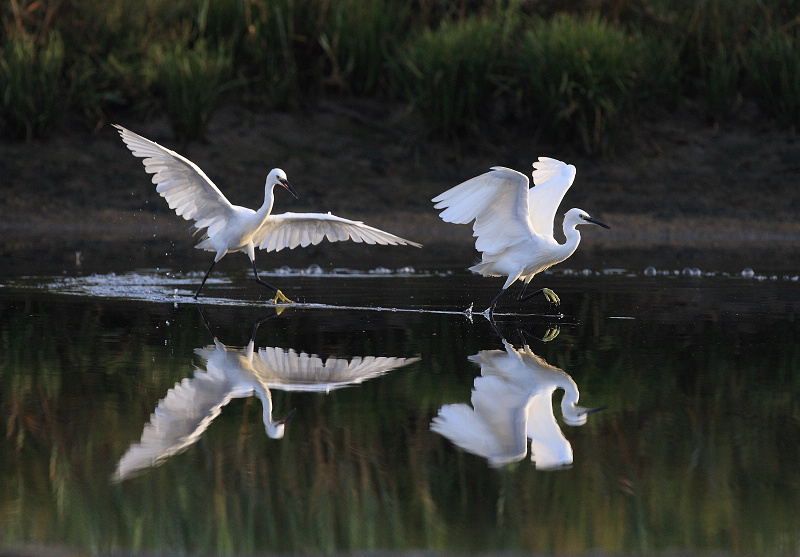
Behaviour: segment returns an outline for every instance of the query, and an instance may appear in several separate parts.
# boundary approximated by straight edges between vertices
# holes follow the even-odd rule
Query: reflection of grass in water
[[[785,554],[797,549],[797,452],[798,333],[791,323],[776,322],[765,340],[736,321],[683,321],[657,326],[658,337],[647,326],[601,319],[620,304],[621,293],[584,296],[575,328],[566,328],[554,343],[531,345],[539,355],[573,375],[588,405],[609,404],[581,428],[562,427],[578,458],[572,470],[543,474],[524,461],[506,470],[491,471],[481,459],[460,453],[428,430],[429,420],[443,402],[468,401],[471,379],[479,372],[465,357],[488,347],[468,324],[438,315],[387,339],[383,331],[353,336],[351,351],[385,345],[423,354],[416,368],[327,396],[275,392],[276,413],[297,406],[298,414],[281,442],[268,439],[264,433],[257,400],[233,401],[194,447],[141,477],[114,487],[96,478],[109,478],[115,461],[136,438],[158,399],[177,381],[191,373],[192,349],[210,342],[193,307],[173,312],[161,307],[149,314],[114,305],[98,310],[84,303],[31,302],[25,310],[11,310],[1,330],[0,403],[13,443],[4,440],[0,492],[1,542],[60,542],[89,550],[170,550],[191,552],[322,551],[368,548],[511,549],[560,553],[658,551],[675,548]],[[171,327],[154,334],[153,323],[162,323],[167,315]],[[32,339],[41,339],[46,350],[31,350]],[[301,320],[286,320],[301,330]]]

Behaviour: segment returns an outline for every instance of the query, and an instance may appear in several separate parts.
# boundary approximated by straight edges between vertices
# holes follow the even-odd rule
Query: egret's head
[[[565,215],[564,222],[565,227],[571,226],[575,226],[583,224],[594,224],[610,230],[610,226],[607,225],[593,218],[587,213],[581,209],[573,208],[568,211]]]
[[[298,194],[289,182],[285,172],[279,168],[273,168],[270,172],[267,178],[266,185],[267,188],[271,188],[277,185],[280,185],[287,189],[295,198],[299,198]]]

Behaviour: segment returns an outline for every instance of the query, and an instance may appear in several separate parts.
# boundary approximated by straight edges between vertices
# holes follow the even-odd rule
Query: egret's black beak
[[[284,425],[290,423],[294,417],[296,413],[296,409],[291,409],[288,414],[277,422],[278,424],[282,424]]]
[[[587,222],[589,222],[610,230],[610,226],[591,217],[588,217],[584,219]]]
[[[286,179],[280,179],[279,181],[296,199],[300,199],[296,191]]]

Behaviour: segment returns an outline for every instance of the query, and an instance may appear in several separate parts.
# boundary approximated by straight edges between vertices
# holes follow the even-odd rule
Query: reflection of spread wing
[[[159,403],[149,423],[145,425],[140,442],[132,445],[121,459],[113,477],[114,481],[121,481],[146,468],[157,465],[170,456],[181,452],[196,442],[220,412],[222,407],[238,393],[231,392],[230,385],[224,376],[197,371],[193,379],[187,378],[175,385]]]
[[[267,251],[279,251],[285,248],[291,249],[301,246],[316,245],[325,239],[331,242],[351,240],[357,243],[388,245],[410,245],[421,248],[421,245],[359,222],[324,213],[285,213],[276,215],[271,215],[253,237],[254,244]]]
[[[524,458],[527,452],[525,429],[525,412],[526,396],[512,385],[497,376],[477,377],[471,399],[473,408],[466,404],[453,404],[443,406],[431,423],[431,430],[442,435],[458,446],[467,451],[488,459],[490,465],[496,467],[518,461]]]
[[[212,235],[219,229],[224,227],[234,211],[233,206],[215,185],[197,165],[177,153],[120,126],[115,125],[124,141],[135,157],[142,157],[146,172],[154,174],[152,181],[156,186],[157,191],[180,216],[187,220],[194,219],[198,229],[209,227],[208,233]]]
[[[335,389],[364,382],[394,369],[408,365],[419,360],[418,358],[374,357],[356,357],[350,360],[335,358],[322,359],[315,355],[310,355],[304,352],[298,353],[291,349],[287,350],[277,347],[260,348],[257,355],[253,360],[253,366],[256,377],[267,387],[283,390],[328,392]]]

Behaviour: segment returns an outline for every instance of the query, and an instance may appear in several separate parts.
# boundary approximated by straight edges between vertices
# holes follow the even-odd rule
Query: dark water
[[[202,305],[186,299],[199,279],[160,272],[90,278],[7,281],[0,291],[0,539],[3,547],[52,546],[90,552],[324,552],[353,550],[532,551],[560,554],[655,552],[797,554],[800,549],[800,333],[795,316],[800,308],[800,284],[790,276],[747,280],[737,276],[648,276],[638,273],[559,273],[541,278],[563,298],[560,317],[541,299],[518,305],[511,294],[500,305],[496,332],[480,313],[501,283],[464,274],[406,272],[268,277],[301,303],[277,314],[258,287],[242,278],[211,283]]]

